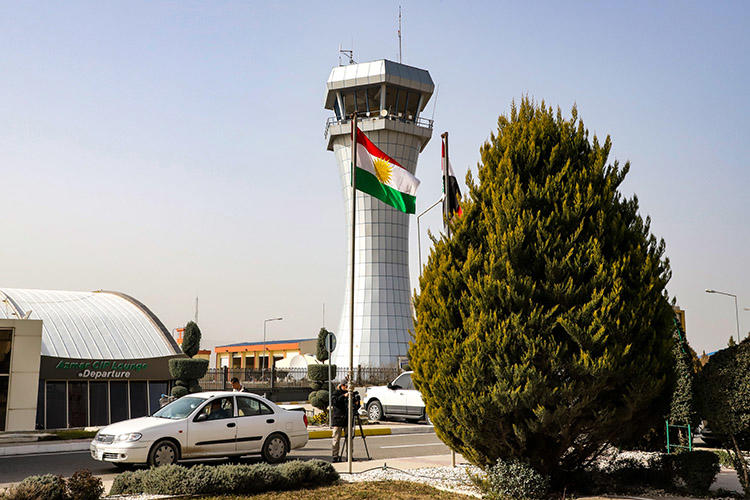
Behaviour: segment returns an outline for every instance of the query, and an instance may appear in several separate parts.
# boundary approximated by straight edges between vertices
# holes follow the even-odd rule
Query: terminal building
[[[0,431],[73,428],[103,425],[149,414],[158,409],[161,395],[169,393],[171,381],[168,366],[168,359],[185,356],[162,323],[145,305],[125,294],[109,291],[79,292],[0,288]]]

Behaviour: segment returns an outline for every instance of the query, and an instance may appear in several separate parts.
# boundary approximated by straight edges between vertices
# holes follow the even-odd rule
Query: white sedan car
[[[95,459],[119,465],[145,463],[156,466],[176,463],[180,459],[239,456],[260,453],[267,462],[274,463],[283,461],[290,450],[304,447],[308,441],[307,418],[303,412],[285,410],[265,398],[249,393],[217,392],[203,392],[184,396],[165,406],[151,416],[122,421],[108,426],[99,431],[90,445],[91,456]]]
[[[417,421],[424,420],[429,423],[429,418],[426,413],[425,406],[420,393],[413,385],[411,378],[413,372],[409,371],[400,374],[396,379],[384,386],[367,387],[363,405],[369,419],[375,421],[395,417]]]

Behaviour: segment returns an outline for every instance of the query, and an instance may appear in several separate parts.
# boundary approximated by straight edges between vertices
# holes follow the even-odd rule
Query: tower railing
[[[410,119],[400,114],[389,114],[383,117],[377,112],[358,112],[357,114],[359,122],[366,122],[369,118],[370,120],[383,119],[407,123],[411,123],[423,128],[432,129],[434,121],[420,116],[415,119]],[[351,121],[351,117],[339,118],[335,116],[331,116],[326,121],[324,136],[327,140],[329,127],[335,124],[347,124]]]

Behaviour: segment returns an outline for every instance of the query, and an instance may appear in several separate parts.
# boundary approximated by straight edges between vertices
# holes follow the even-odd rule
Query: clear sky
[[[194,297],[199,296],[203,346],[261,339],[264,318],[285,317],[267,328],[271,339],[313,337],[323,323],[336,330],[345,291],[346,241],[342,188],[333,154],[325,150],[323,92],[339,46],[355,49],[355,60],[398,59],[396,31],[398,2],[9,2],[0,2],[0,174],[2,221],[0,286],[77,290],[110,289],[129,293],[148,305],[170,329],[184,324],[193,314]],[[419,159],[418,212],[440,197],[439,132],[450,131],[452,162],[462,184],[466,169],[476,171],[479,149],[513,99],[528,95],[569,112],[574,102],[591,133],[613,136],[613,158],[633,163],[622,191],[639,196],[642,214],[652,216],[654,234],[665,239],[674,275],[668,289],[686,311],[688,338],[699,353],[723,347],[736,328],[733,299],[703,292],[709,287],[738,294],[742,335],[750,331],[750,230],[750,171],[747,158],[750,66],[750,5],[746,2],[403,2],[403,62],[429,70],[439,89],[425,113],[435,118],[434,137]],[[411,229],[411,285],[417,285],[417,234],[414,220]],[[441,230],[438,211],[423,218],[428,229]]]

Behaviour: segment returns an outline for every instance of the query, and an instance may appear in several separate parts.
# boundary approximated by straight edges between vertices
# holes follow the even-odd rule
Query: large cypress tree
[[[630,167],[607,163],[611,145],[609,136],[603,144],[589,135],[574,106],[570,120],[546,106],[525,98],[498,120],[498,131],[482,146],[477,183],[467,174],[468,196],[463,202],[464,215],[452,223],[452,238],[433,239],[434,246],[420,279],[421,292],[415,296],[415,339],[410,348],[410,362],[438,436],[476,465],[490,465],[500,458],[517,458],[546,473],[576,468],[600,451],[604,445],[639,436],[652,421],[664,417],[653,408],[667,409],[671,356],[672,312],[664,290],[670,277],[669,262],[663,257],[665,245],[650,233],[650,220],[640,218],[637,198],[625,198],[617,191]],[[667,396],[666,405],[654,401]]]

